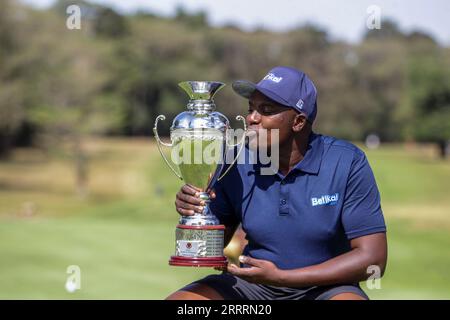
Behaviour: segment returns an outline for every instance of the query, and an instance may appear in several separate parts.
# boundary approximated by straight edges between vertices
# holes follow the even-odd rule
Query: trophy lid
[[[177,84],[187,93],[191,100],[213,100],[214,94],[226,85],[222,82],[210,81],[185,81]]]

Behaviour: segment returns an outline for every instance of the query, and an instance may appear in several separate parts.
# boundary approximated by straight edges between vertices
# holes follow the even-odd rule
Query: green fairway
[[[161,299],[181,286],[214,271],[209,269],[169,267],[167,262],[174,249],[174,235],[177,218],[173,203],[175,193],[181,184],[164,165],[152,142],[145,140],[95,140],[88,145],[91,157],[90,194],[87,199],[79,199],[74,193],[71,163],[64,157],[43,155],[35,151],[18,150],[9,161],[0,164],[0,299],[45,299],[49,298],[70,299]],[[389,253],[388,267],[379,290],[366,290],[370,297],[376,299],[426,298],[450,299],[450,162],[436,161],[429,148],[405,147],[397,145],[366,152],[373,167],[382,194],[383,206],[388,227]],[[81,268],[81,289],[69,294],[64,287],[68,275],[66,270],[72,264]]]
[[[155,223],[141,224],[132,222],[66,219],[62,221],[50,220],[35,222],[9,222],[1,225],[1,241],[2,263],[0,271],[1,298],[81,298],[85,299],[96,298],[119,299],[160,299],[168,295],[171,291],[183,284],[191,281],[199,274],[207,274],[208,270],[199,270],[187,268],[175,269],[168,266],[168,258],[173,250],[173,225],[168,223]],[[81,289],[72,294],[65,291],[64,286],[67,277],[66,268],[70,265],[78,265],[81,270]]]

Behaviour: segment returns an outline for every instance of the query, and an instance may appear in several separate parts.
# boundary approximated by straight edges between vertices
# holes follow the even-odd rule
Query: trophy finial
[[[178,84],[189,96],[191,100],[213,100],[214,94],[226,85],[222,82],[208,81],[185,81]]]

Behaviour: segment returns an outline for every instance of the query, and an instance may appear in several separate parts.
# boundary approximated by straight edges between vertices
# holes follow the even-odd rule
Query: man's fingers
[[[251,267],[249,268],[240,268],[233,264],[232,264],[228,266],[227,271],[232,274],[241,277],[250,277],[254,275],[255,275],[256,270],[257,272],[256,268]]]
[[[185,193],[193,196],[198,197],[200,192],[201,192],[201,189],[198,188],[191,185],[186,184],[182,186],[181,190]]]
[[[245,264],[254,266],[258,267],[262,267],[264,262],[264,260],[262,260],[251,258],[250,257],[241,255],[240,257],[239,255],[239,260],[240,262]]]
[[[185,202],[189,204],[200,206],[200,205],[204,205],[204,201],[199,198],[193,196],[180,192],[178,192],[176,196],[177,200],[180,200],[181,202]]]
[[[199,194],[202,190],[191,185],[186,184],[181,187],[181,189],[176,195],[175,205],[178,213],[182,215],[192,215],[196,213],[202,213],[206,204],[205,201],[199,198]]]
[[[195,212],[199,213],[203,212],[204,207],[203,206],[199,206],[193,205],[177,199],[175,202],[175,205],[177,209],[179,208],[191,211],[195,211]]]
[[[199,199],[198,197],[202,191],[201,189],[191,185],[186,184],[182,186],[181,191],[183,191],[179,194],[183,194],[191,196],[194,198]],[[210,199],[214,199],[216,196],[214,189],[209,192]]]
[[[193,215],[196,213],[192,210],[189,210],[180,208],[176,208],[177,212],[182,215],[184,216],[188,216]]]

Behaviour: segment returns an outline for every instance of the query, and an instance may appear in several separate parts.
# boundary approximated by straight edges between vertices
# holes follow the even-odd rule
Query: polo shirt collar
[[[309,139],[309,144],[305,156],[292,170],[297,170],[311,174],[317,174],[319,171],[322,159],[322,156],[324,148],[323,142],[321,136],[312,132],[311,133]],[[259,173],[262,165],[258,162],[259,163],[253,165],[253,173]]]
[[[316,134],[312,131],[309,138],[309,142],[305,157],[292,169],[301,171],[312,174],[317,174],[320,168],[324,147],[321,135]]]

